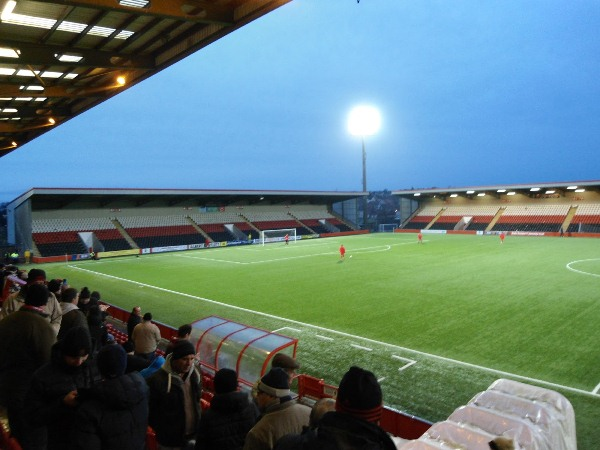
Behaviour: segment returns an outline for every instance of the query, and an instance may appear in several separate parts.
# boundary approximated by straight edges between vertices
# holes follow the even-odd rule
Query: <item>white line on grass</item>
[[[597,277],[600,277],[600,274],[592,273],[576,269],[570,266],[572,265],[583,262],[595,261],[599,261],[600,259],[596,258],[597,259],[589,259],[573,261],[569,262],[566,266],[569,270],[586,275]]]
[[[175,254],[171,256],[176,257],[217,262],[227,263],[239,265],[248,265],[269,263],[283,261],[330,255],[338,255],[338,250],[333,251],[303,255],[291,256],[283,257],[279,258],[265,259],[258,261],[247,261],[247,262],[224,259],[208,258],[200,256],[196,256],[181,254]],[[353,249],[353,252],[359,254],[380,252],[392,250],[390,245],[382,245],[380,246],[368,247]]]
[[[594,394],[598,394],[598,393],[600,390],[600,383],[599,383],[592,392]]]
[[[396,355],[391,355],[392,358],[407,362],[408,363],[403,366],[402,366],[397,370],[400,372],[406,369],[414,364],[416,364],[417,361],[406,358]]]
[[[303,330],[295,329],[297,328],[287,327],[283,327],[272,331],[275,333],[278,333],[284,330],[291,330],[299,333]]]
[[[315,334],[315,337],[325,340],[330,341],[334,341],[334,339],[330,337],[323,336],[318,334]]]
[[[349,345],[357,349],[362,350],[369,351],[369,352],[373,351],[373,349],[368,347],[361,346],[357,344],[351,344]]]
[[[531,382],[537,383],[585,395],[597,397],[599,393],[584,390],[546,381],[494,369],[423,352],[392,344],[335,330],[285,318],[233,305],[228,304],[197,296],[139,282],[112,275],[104,274],[80,267],[76,265],[66,264],[70,268],[121,281],[151,288],[164,292],[202,301],[213,304],[277,320],[342,336],[352,339],[356,339],[390,348],[401,350],[426,357],[446,362],[476,369],[504,376],[508,376]]]

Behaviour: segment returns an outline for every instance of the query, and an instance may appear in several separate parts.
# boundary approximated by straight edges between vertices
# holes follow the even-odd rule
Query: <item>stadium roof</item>
[[[0,0],[0,158],[46,132],[149,77],[224,36],[292,0],[58,0],[52,1]]]
[[[196,207],[213,206],[218,207],[252,205],[264,204],[269,205],[280,204],[284,205],[303,204],[314,204],[318,205],[338,203],[366,195],[362,192],[295,191],[257,190],[197,190],[175,189],[103,189],[81,188],[33,188],[11,202],[11,207],[15,208],[29,199],[34,210],[57,209],[74,207],[103,208],[177,206],[188,207]]]
[[[516,193],[533,196],[548,195],[562,195],[566,192],[572,191],[576,192],[593,191],[600,192],[600,180],[592,181],[555,182],[541,183],[519,184],[461,187],[434,188],[429,188],[391,191],[393,195],[414,199],[439,197],[443,198],[451,196],[456,197],[471,197],[482,196],[482,194],[495,196],[499,198],[505,195],[513,195]]]

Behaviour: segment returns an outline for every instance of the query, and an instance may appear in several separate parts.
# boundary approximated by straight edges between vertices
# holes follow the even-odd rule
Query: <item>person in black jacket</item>
[[[192,447],[197,433],[200,420],[201,376],[195,365],[195,347],[188,341],[181,341],[175,345],[171,354],[167,355],[164,365],[146,380],[150,389],[149,412],[149,425],[154,429],[159,446],[177,449],[186,449]]]
[[[132,337],[133,329],[142,321],[141,306],[135,306],[132,310],[128,319],[127,326],[128,336],[128,340],[131,341]]]
[[[91,350],[91,341],[87,327],[76,327],[68,330],[61,341],[53,345],[51,361],[35,372],[26,401],[27,415],[31,426],[30,437],[36,436],[38,446],[25,446],[29,448],[36,448],[61,450],[66,448],[75,410],[78,405],[78,393],[80,389],[89,388],[93,382],[92,371],[88,360]]]
[[[72,430],[70,450],[144,450],[148,420],[148,386],[139,373],[135,372],[125,374],[127,359],[124,349],[119,344],[108,344],[99,351],[97,358],[98,368],[103,380],[95,385],[91,389],[82,391],[80,397],[81,406],[78,410],[76,420]]]
[[[293,437],[287,436],[281,439],[275,447],[275,450],[341,450],[345,449],[366,450],[397,450],[394,442],[385,431],[378,426],[382,411],[382,394],[380,386],[374,374],[361,368],[354,366],[344,375],[340,383],[336,400],[335,411],[325,413],[321,419],[316,429],[304,434]]]
[[[196,438],[195,450],[242,450],[247,432],[256,424],[259,414],[257,406],[251,399],[249,393],[239,391],[237,373],[231,369],[224,368],[219,370],[214,377],[215,396],[212,398],[210,408],[202,413],[199,431]]]

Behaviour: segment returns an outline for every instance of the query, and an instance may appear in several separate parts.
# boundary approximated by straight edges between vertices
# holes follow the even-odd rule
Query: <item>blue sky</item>
[[[0,201],[9,201],[33,187],[75,187],[298,190],[357,191],[362,190],[361,140],[349,134],[345,125],[352,106],[365,103],[379,107],[382,118],[382,130],[366,139],[369,190],[592,180],[600,180],[600,1],[514,0],[419,0],[295,0],[0,159],[2,173],[11,175],[0,188]]]

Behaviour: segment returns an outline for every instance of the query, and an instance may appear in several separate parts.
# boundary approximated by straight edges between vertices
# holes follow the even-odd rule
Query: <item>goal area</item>
[[[266,230],[262,230],[260,234],[261,243],[263,246],[267,243],[280,242],[284,242],[287,235],[290,242],[296,242],[296,228],[291,228],[289,229],[280,229]]]
[[[394,232],[395,229],[398,228],[398,225],[393,223],[391,224],[379,224],[379,232]]]

